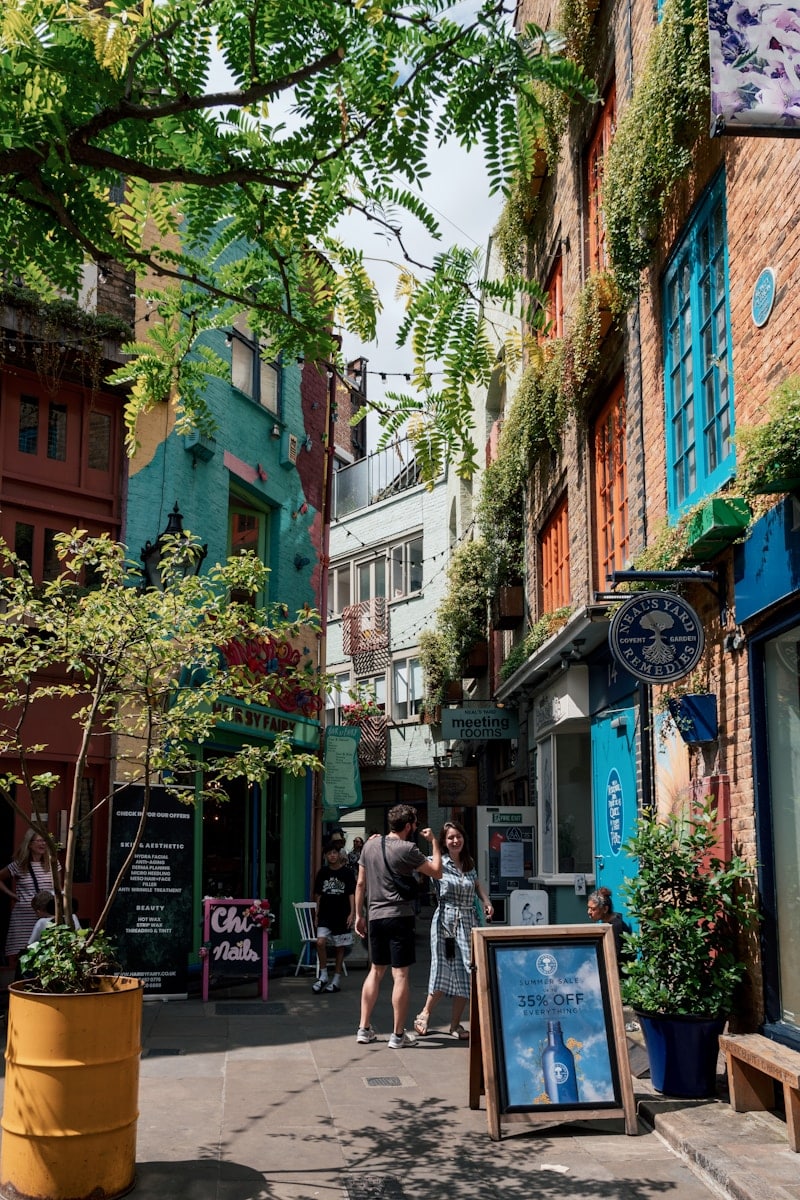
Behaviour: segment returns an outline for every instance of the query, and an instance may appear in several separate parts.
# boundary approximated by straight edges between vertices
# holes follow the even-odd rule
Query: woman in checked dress
[[[421,1036],[426,1036],[432,1011],[443,996],[452,996],[452,1005],[449,1035],[457,1040],[468,1040],[469,1034],[460,1021],[470,994],[471,931],[477,922],[475,899],[477,893],[487,920],[493,915],[493,907],[486,891],[478,878],[474,863],[466,845],[465,830],[458,821],[448,821],[443,826],[439,840],[443,854],[443,876],[437,883],[438,905],[431,921],[431,969],[426,1004],[414,1021],[415,1031]]]
[[[54,885],[47,858],[47,846],[44,838],[30,828],[26,833],[13,860],[0,871],[0,889],[14,900],[5,948],[5,953],[8,965],[15,969],[20,952],[27,948],[31,933],[38,917],[32,906],[33,896],[42,891],[54,892]],[[13,882],[14,890],[8,885]]]

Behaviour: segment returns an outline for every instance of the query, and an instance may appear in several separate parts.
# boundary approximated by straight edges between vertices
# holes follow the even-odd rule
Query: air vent
[[[298,456],[298,439],[296,435],[286,432],[283,436],[281,451],[281,462],[284,467],[288,468],[296,465]]]

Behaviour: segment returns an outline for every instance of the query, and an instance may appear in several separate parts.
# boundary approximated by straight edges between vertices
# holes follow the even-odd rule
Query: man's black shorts
[[[378,966],[406,967],[415,964],[415,920],[413,916],[406,916],[374,919],[369,922],[369,944],[371,961]]]

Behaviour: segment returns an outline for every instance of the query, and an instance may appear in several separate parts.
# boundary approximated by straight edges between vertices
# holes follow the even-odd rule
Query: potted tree
[[[751,886],[753,868],[738,854],[723,862],[717,855],[717,814],[711,798],[702,806],[687,814],[672,814],[663,821],[651,815],[643,816],[625,850],[638,859],[638,873],[623,886],[628,911],[637,928],[626,937],[631,959],[623,966],[622,997],[637,1012],[645,1037],[655,1090],[682,1097],[705,1097],[715,1093],[718,1037],[731,1010],[735,991],[745,972],[745,964],[737,955],[737,936],[756,918]]]
[[[276,622],[229,595],[254,595],[264,586],[266,569],[252,556],[237,557],[199,577],[189,568],[200,552],[196,540],[182,533],[165,539],[159,565],[162,590],[143,590],[140,570],[126,560],[125,548],[105,536],[91,539],[78,531],[55,538],[63,572],[53,581],[36,587],[25,564],[0,540],[0,600],[4,617],[0,648],[0,753],[16,767],[0,778],[0,793],[19,817],[45,839],[56,888],[56,922],[22,958],[23,981],[11,986],[0,1183],[0,1196],[23,1195],[59,1200],[87,1195],[118,1196],[133,1186],[141,1012],[141,981],[121,976],[102,931],[117,891],[143,836],[153,782],[201,777],[198,794],[213,795],[224,778],[259,779],[277,766],[296,773],[319,766],[316,754],[297,751],[287,736],[216,759],[196,753],[237,703],[279,705],[287,712],[316,710],[321,681],[297,650],[279,654],[274,647],[300,634],[300,623]],[[92,929],[75,930],[71,921],[77,831],[84,817],[80,802],[92,738],[117,739],[117,778],[142,787],[144,799],[139,827],[119,876],[110,882],[104,906]],[[36,767],[46,749],[28,733],[40,707],[54,699],[74,712],[75,754],[62,872],[56,863],[63,847],[24,798],[58,781]],[[95,797],[95,808],[112,797]]]

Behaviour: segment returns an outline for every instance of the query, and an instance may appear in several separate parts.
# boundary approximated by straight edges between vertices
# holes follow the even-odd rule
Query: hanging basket
[[[668,707],[682,740],[689,745],[699,745],[716,741],[718,736],[717,697],[711,693],[689,694],[668,700]]]

